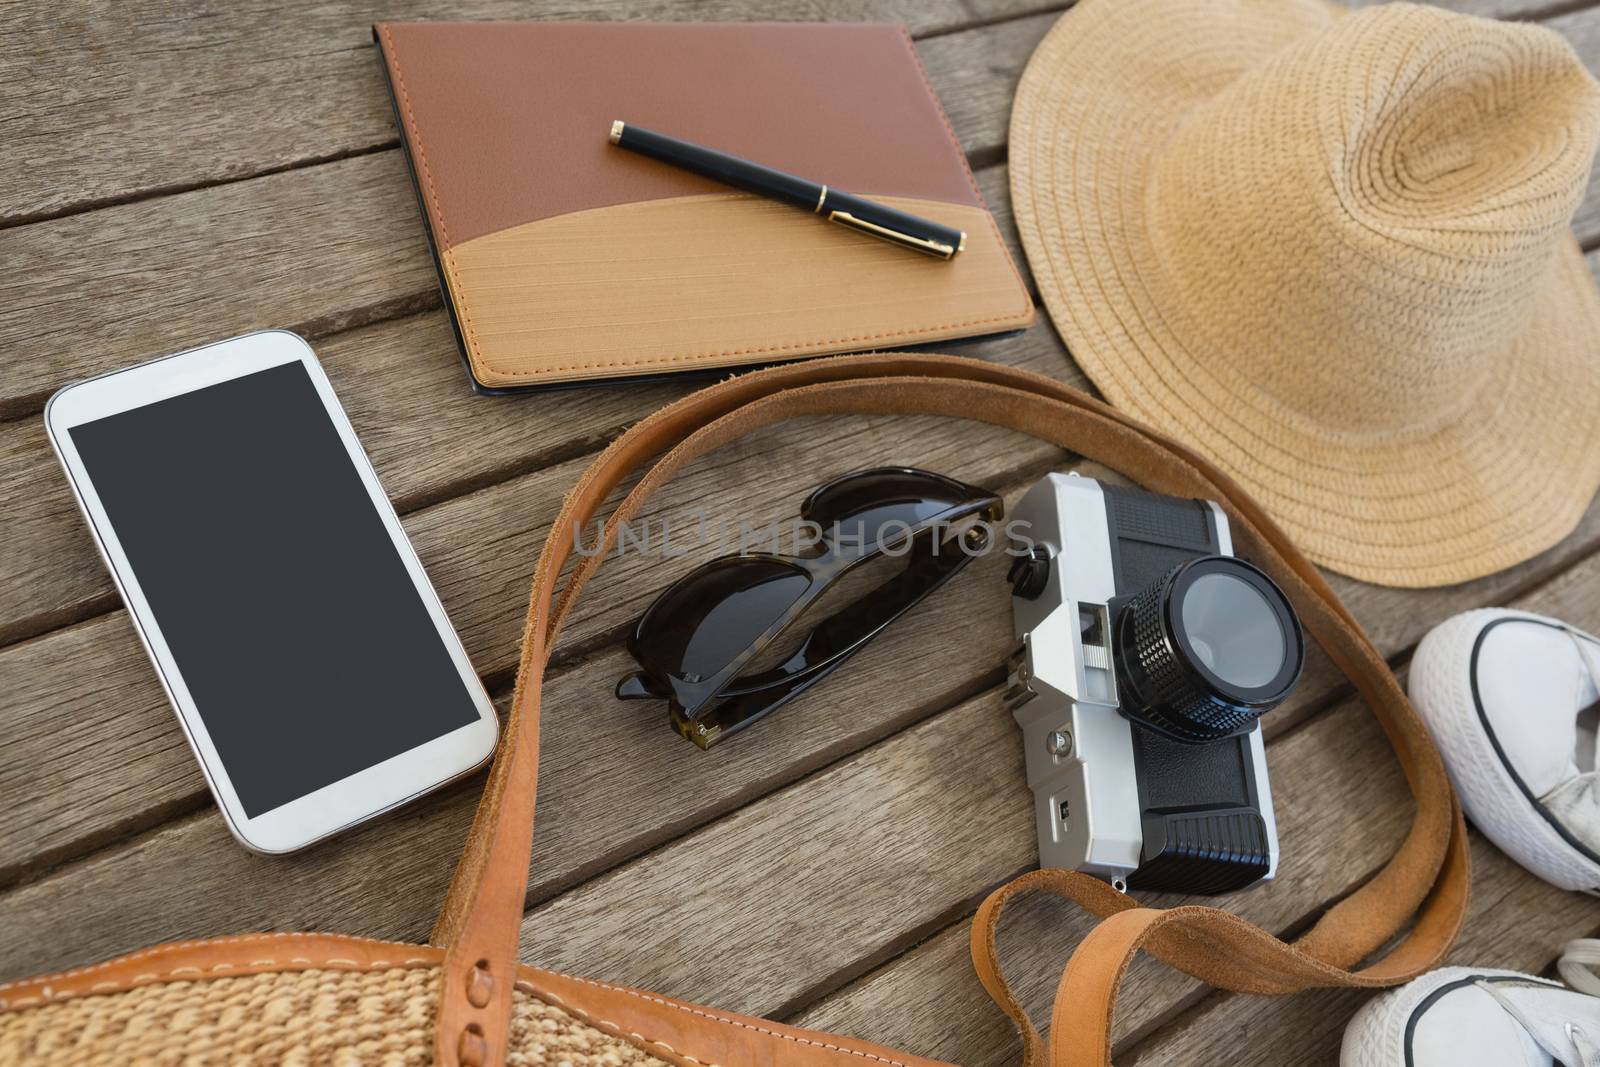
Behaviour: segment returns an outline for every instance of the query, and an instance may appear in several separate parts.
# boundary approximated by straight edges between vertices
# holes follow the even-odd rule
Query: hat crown
[[[1424,431],[1456,416],[1476,398],[1507,345],[1523,333],[1585,187],[1600,133],[1600,90],[1566,43],[1550,31],[1395,3],[1350,14],[1243,75],[1188,116],[1154,158],[1148,194],[1151,234],[1182,305],[1211,307],[1211,320],[1228,322],[1230,367],[1212,369],[1240,376],[1292,413],[1325,421],[1331,410],[1352,435]]]

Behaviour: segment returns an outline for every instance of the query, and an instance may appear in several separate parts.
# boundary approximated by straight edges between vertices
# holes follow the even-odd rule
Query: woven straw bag
[[[1465,913],[1468,879],[1465,827],[1437,753],[1383,660],[1317,572],[1238,486],[1197,455],[1095,400],[1044,376],[951,356],[888,354],[818,360],[751,373],[702,390],[648,417],[612,444],[583,474],[554,524],[535,573],[515,699],[473,828],[430,945],[417,946],[322,934],[270,934],[166,945],[93,966],[0,987],[0,1062],[33,1064],[220,1063],[515,1065],[770,1065],[934,1067],[929,1061],[854,1039],[829,1036],[522,965],[515,959],[528,877],[537,765],[540,685],[549,650],[576,596],[605,554],[578,560],[556,596],[571,545],[562,532],[586,526],[624,477],[656,459],[605,525],[605,545],[648,496],[689,460],[754,429],[792,417],[829,413],[920,413],[972,418],[1018,430],[1075,450],[1159,491],[1223,502],[1240,550],[1280,582],[1312,634],[1367,700],[1394,745],[1417,803],[1412,830],[1384,869],[1291,945],[1217,908],[1147,909],[1086,875],[1049,870],[1027,874],[990,895],[973,923],[973,957],[981,981],[1023,1032],[1027,1064],[1107,1065],[1116,986],[1140,947],[1214,986],[1275,995],[1320,986],[1382,986],[1404,981],[1434,965],[1452,942]],[[998,972],[995,928],[1007,900],[1030,888],[1059,893],[1105,918],[1072,954],[1058,991],[1049,1053]],[[1357,971],[1356,964],[1393,942],[1383,957]]]

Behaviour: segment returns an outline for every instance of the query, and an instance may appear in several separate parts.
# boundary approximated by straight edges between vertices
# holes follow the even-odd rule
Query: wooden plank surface
[[[462,783],[377,824],[287,860],[250,856],[228,838],[50,457],[36,412],[49,392],[71,379],[261,325],[288,325],[312,336],[479,669],[504,705],[534,556],[561,494],[590,455],[637,417],[695,386],[687,381],[487,400],[466,392],[365,28],[378,8],[297,1],[271,9],[232,6],[202,15],[144,1],[114,10],[28,7],[0,27],[0,125],[12,150],[0,164],[0,340],[10,353],[0,383],[0,798],[0,979],[92,960],[159,940],[261,929],[318,928],[418,940],[426,935],[474,806],[479,780]],[[670,733],[659,706],[619,704],[608,691],[630,662],[618,638],[653,593],[700,557],[611,560],[573,615],[548,686],[540,820],[522,954],[530,961],[848,1033],[973,1066],[1015,1062],[1015,1035],[978,989],[965,958],[966,919],[989,886],[1037,862],[1018,733],[994,691],[1011,634],[1000,557],[981,559],[832,679],[739,741],[702,754]],[[1267,721],[1285,860],[1280,880],[1227,901],[1240,915],[1285,934],[1299,930],[1382,863],[1405,827],[1409,802],[1382,737],[1324,657],[1312,655],[1300,693]],[[820,478],[870,462],[914,462],[1005,489],[1009,499],[1068,457],[1035,441],[942,420],[807,419],[706,458],[664,493],[651,515],[684,520],[709,499],[738,518],[782,518]],[[1061,5],[1023,0],[747,5],[596,1],[538,6],[542,17],[904,18],[1017,256],[1002,159],[1014,80]],[[1147,959],[1130,976],[1119,1026],[1119,1063],[1335,1062],[1339,1031],[1361,996],[1323,995],[1274,1001],[1217,995]],[[1401,669],[1425,629],[1459,609],[1508,601],[1600,629],[1600,503],[1561,545],[1501,575],[1441,590],[1399,591],[1332,579],[1380,648]],[[1475,839],[1478,899],[1459,959],[1540,970],[1563,938],[1600,929],[1596,904],[1543,886]],[[1025,901],[1002,938],[1008,966],[1038,1018],[1085,920],[1061,905]],[[1600,68],[1600,10],[1556,0],[1464,0],[1463,11],[1544,20]],[[1020,338],[953,346],[1085,384],[1044,321]],[[1600,199],[1593,185],[1573,225],[1585,248],[1600,242]],[[471,7],[470,17],[524,17],[533,6],[497,0]],[[451,5],[400,3],[385,18],[448,14]]]

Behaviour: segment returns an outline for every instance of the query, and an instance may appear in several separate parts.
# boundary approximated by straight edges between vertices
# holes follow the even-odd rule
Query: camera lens
[[[1293,688],[1303,665],[1303,637],[1298,619],[1283,592],[1262,571],[1234,557],[1206,556],[1183,563],[1131,598],[1119,613],[1115,629],[1120,706],[1128,717],[1184,741],[1211,741],[1247,730],[1258,717],[1278,705]]]
[[[1233,574],[1213,572],[1201,575],[1189,586],[1181,604],[1181,625],[1198,662],[1230,684],[1244,688],[1257,688],[1270,682],[1282,667],[1286,643],[1283,626],[1262,591]]]

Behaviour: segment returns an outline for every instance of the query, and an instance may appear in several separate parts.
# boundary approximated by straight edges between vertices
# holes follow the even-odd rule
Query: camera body
[[[1081,870],[1109,880],[1117,888],[1211,894],[1241,889],[1276,873],[1278,842],[1259,716],[1288,693],[1303,664],[1303,637],[1288,601],[1267,576],[1234,556],[1227,517],[1216,504],[1108,485],[1074,474],[1051,474],[1028,491],[1012,515],[1014,623],[1020,642],[1009,663],[1007,701],[1023,732],[1028,782],[1035,795],[1041,865]]]

